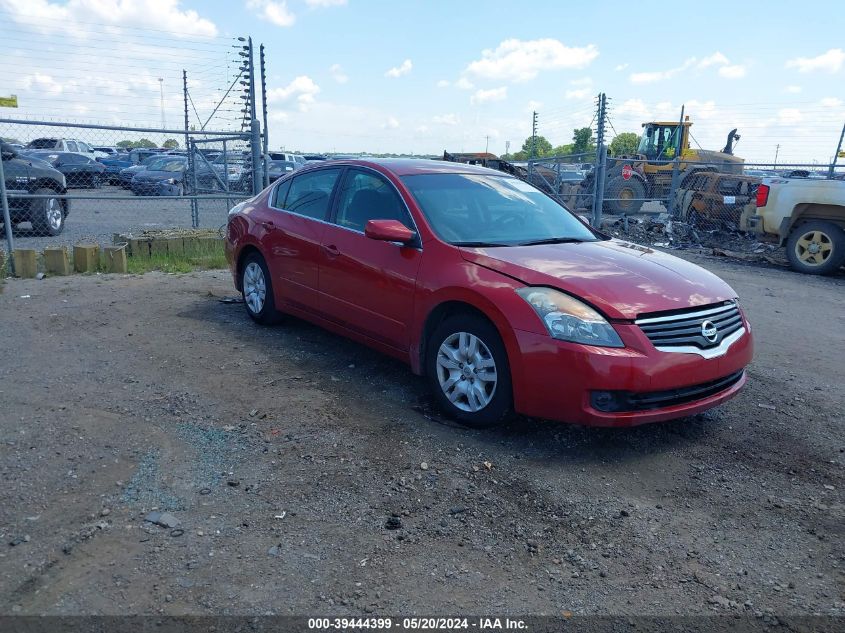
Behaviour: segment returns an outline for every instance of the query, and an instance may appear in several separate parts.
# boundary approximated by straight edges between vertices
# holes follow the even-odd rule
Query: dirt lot
[[[520,419],[497,431],[471,431],[431,417],[424,384],[398,363],[297,320],[269,330],[252,325],[240,307],[218,300],[234,293],[227,272],[60,278],[7,282],[0,297],[3,331],[0,395],[0,613],[448,614],[465,613],[705,614],[710,613],[845,614],[844,416],[845,398],[845,276],[822,278],[698,257],[737,288],[754,324],[758,350],[746,391],[725,406],[695,418],[629,430],[600,430]],[[171,512],[180,525],[166,529],[143,520],[153,510]]]

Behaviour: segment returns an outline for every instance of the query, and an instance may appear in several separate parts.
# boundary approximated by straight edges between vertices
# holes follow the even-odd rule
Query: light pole
[[[160,97],[161,119],[161,128],[166,130],[165,107],[163,86],[164,78],[160,77],[159,76],[158,81],[160,85]]]

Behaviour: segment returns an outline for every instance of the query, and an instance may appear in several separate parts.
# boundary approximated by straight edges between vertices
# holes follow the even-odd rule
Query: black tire
[[[604,196],[604,210],[612,214],[630,214],[638,212],[643,205],[646,192],[645,184],[639,179],[633,176],[626,181],[621,175],[611,178],[607,183]]]
[[[813,220],[794,226],[786,242],[786,254],[792,269],[805,274],[825,275],[835,273],[845,262],[845,231],[834,223],[818,220]]]
[[[57,236],[63,231],[66,217],[64,206],[54,190],[46,188],[41,188],[32,193],[38,196],[56,196],[49,198],[37,198],[32,200],[30,206],[30,219],[35,233],[40,236]]]
[[[259,253],[251,253],[244,261],[241,268],[240,279],[243,302],[248,315],[256,322],[262,325],[272,325],[280,321],[280,315],[276,309],[274,298],[271,278],[264,258]],[[249,274],[254,274],[255,270],[252,266],[257,266],[263,276],[264,286],[264,296],[260,305],[260,309],[256,309],[258,304],[251,295]]]
[[[488,428],[501,423],[512,409],[512,384],[506,350],[497,330],[490,322],[479,316],[466,313],[449,316],[439,324],[427,341],[426,360],[426,373],[434,399],[440,409],[450,417],[467,426],[475,428]],[[474,336],[482,344],[477,347],[478,353],[470,359],[460,353],[460,342],[462,333]],[[453,343],[459,346],[454,350],[459,360],[452,360],[460,366],[450,369],[440,364],[441,346],[451,347]],[[461,388],[461,383],[489,397],[485,405],[473,411],[468,409],[478,405],[480,399],[475,397],[471,405],[467,390]],[[475,367],[476,363],[487,362],[492,359],[496,382],[491,386],[483,377],[490,368]],[[441,386],[441,376],[447,385],[450,380],[457,387],[451,390],[452,400],[446,393],[449,389]],[[442,358],[448,363],[449,357],[443,354]],[[467,364],[463,360],[473,360]]]
[[[102,179],[100,175],[95,173],[91,177],[91,184],[92,188],[96,189],[100,189],[102,186]]]

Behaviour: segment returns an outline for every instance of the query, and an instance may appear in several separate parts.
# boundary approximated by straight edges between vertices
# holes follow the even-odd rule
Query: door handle
[[[336,257],[340,255],[340,252],[335,245],[323,245],[322,247],[326,254],[331,258]]]
[[[263,221],[262,220],[261,225],[265,230],[271,230],[275,229],[275,225],[274,222],[270,221]]]

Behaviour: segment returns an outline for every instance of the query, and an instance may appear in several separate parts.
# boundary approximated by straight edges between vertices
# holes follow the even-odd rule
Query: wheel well
[[[823,204],[805,203],[794,206],[792,217],[793,218],[792,225],[793,227],[803,222],[815,220],[829,221],[845,229],[845,206],[832,204]]]
[[[495,328],[501,338],[503,338],[495,324],[484,312],[472,305],[461,301],[446,301],[436,306],[429,314],[425,323],[420,341],[420,367],[424,375],[426,368],[426,355],[429,339],[438,326],[445,320],[450,317],[459,314],[465,314],[477,316],[485,320]]]
[[[242,290],[241,285],[241,281],[244,263],[248,256],[254,253],[261,255],[259,249],[252,245],[247,245],[241,249],[238,259],[237,264],[236,288],[240,291]]]

